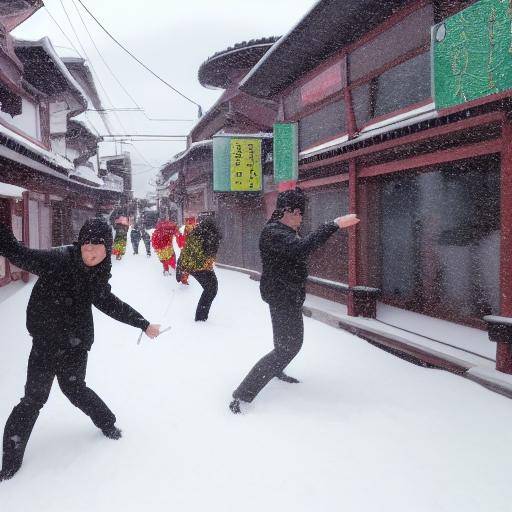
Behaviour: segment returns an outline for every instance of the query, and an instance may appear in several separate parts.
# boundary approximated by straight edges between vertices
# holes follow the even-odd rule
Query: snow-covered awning
[[[0,197],[15,198],[17,199],[22,197],[23,192],[26,192],[26,189],[13,185],[2,183],[0,183]]]
[[[80,165],[74,171],[70,173],[70,177],[76,179],[82,180],[93,186],[100,186],[100,187],[104,186],[104,181],[96,175],[93,169],[89,168],[88,166]]]

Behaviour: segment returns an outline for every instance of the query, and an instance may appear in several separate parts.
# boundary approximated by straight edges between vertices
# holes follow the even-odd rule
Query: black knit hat
[[[84,245],[88,243],[95,244],[101,244],[105,245],[107,254],[111,253],[113,242],[111,227],[102,219],[98,218],[94,218],[86,221],[80,231],[78,241],[80,246]]]
[[[304,214],[305,209],[306,205],[306,196],[299,187],[279,193],[277,198],[276,209],[282,211],[287,210],[292,211],[296,209],[300,210],[301,214]]]

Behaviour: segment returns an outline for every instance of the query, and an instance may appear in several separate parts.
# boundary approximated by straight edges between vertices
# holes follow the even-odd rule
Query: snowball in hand
[[[357,218],[356,214],[349,214],[336,218],[334,221],[338,226],[340,229],[349,227],[355,225],[360,222],[360,218]]]

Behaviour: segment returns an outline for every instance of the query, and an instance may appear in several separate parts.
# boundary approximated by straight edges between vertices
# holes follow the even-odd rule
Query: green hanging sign
[[[297,123],[275,123],[273,129],[273,152],[274,182],[276,183],[297,180],[298,176],[298,127]]]
[[[512,0],[481,0],[432,28],[433,82],[435,103],[438,110],[447,108],[493,94],[512,89]]]
[[[262,139],[239,136],[214,136],[213,141],[213,190],[216,192],[256,192],[262,190]]]

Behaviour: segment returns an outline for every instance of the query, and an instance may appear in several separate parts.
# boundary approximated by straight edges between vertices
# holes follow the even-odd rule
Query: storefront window
[[[313,113],[299,120],[299,149],[303,150],[313,146],[317,143],[324,142],[330,138],[334,138],[338,135],[343,135],[346,131],[345,112],[344,103],[342,100],[327,105]]]
[[[437,315],[440,311],[457,319],[480,318],[486,314],[497,314],[499,310],[499,273],[500,213],[499,158],[486,157],[438,167],[432,171],[399,176],[383,179],[380,188],[380,217],[382,224],[379,231],[381,251],[380,255],[381,285],[385,297],[392,298],[426,314]]]
[[[399,65],[390,69],[367,83],[352,89],[352,98],[357,125],[359,129],[374,118],[395,112],[425,100],[431,96],[430,83],[430,53],[426,52]]]
[[[422,47],[430,42],[430,29],[433,23],[433,9],[431,4],[411,14],[403,20],[364,45],[354,50],[349,56],[351,82],[363,77],[393,61],[411,51]]]
[[[339,186],[308,191],[308,200],[307,207],[300,232],[305,235],[311,232],[323,223],[328,222],[341,215],[347,214],[349,210],[348,186]],[[309,266],[311,275],[340,282],[348,282],[348,237],[347,230],[340,230],[327,241],[321,248],[314,252],[310,259]]]

